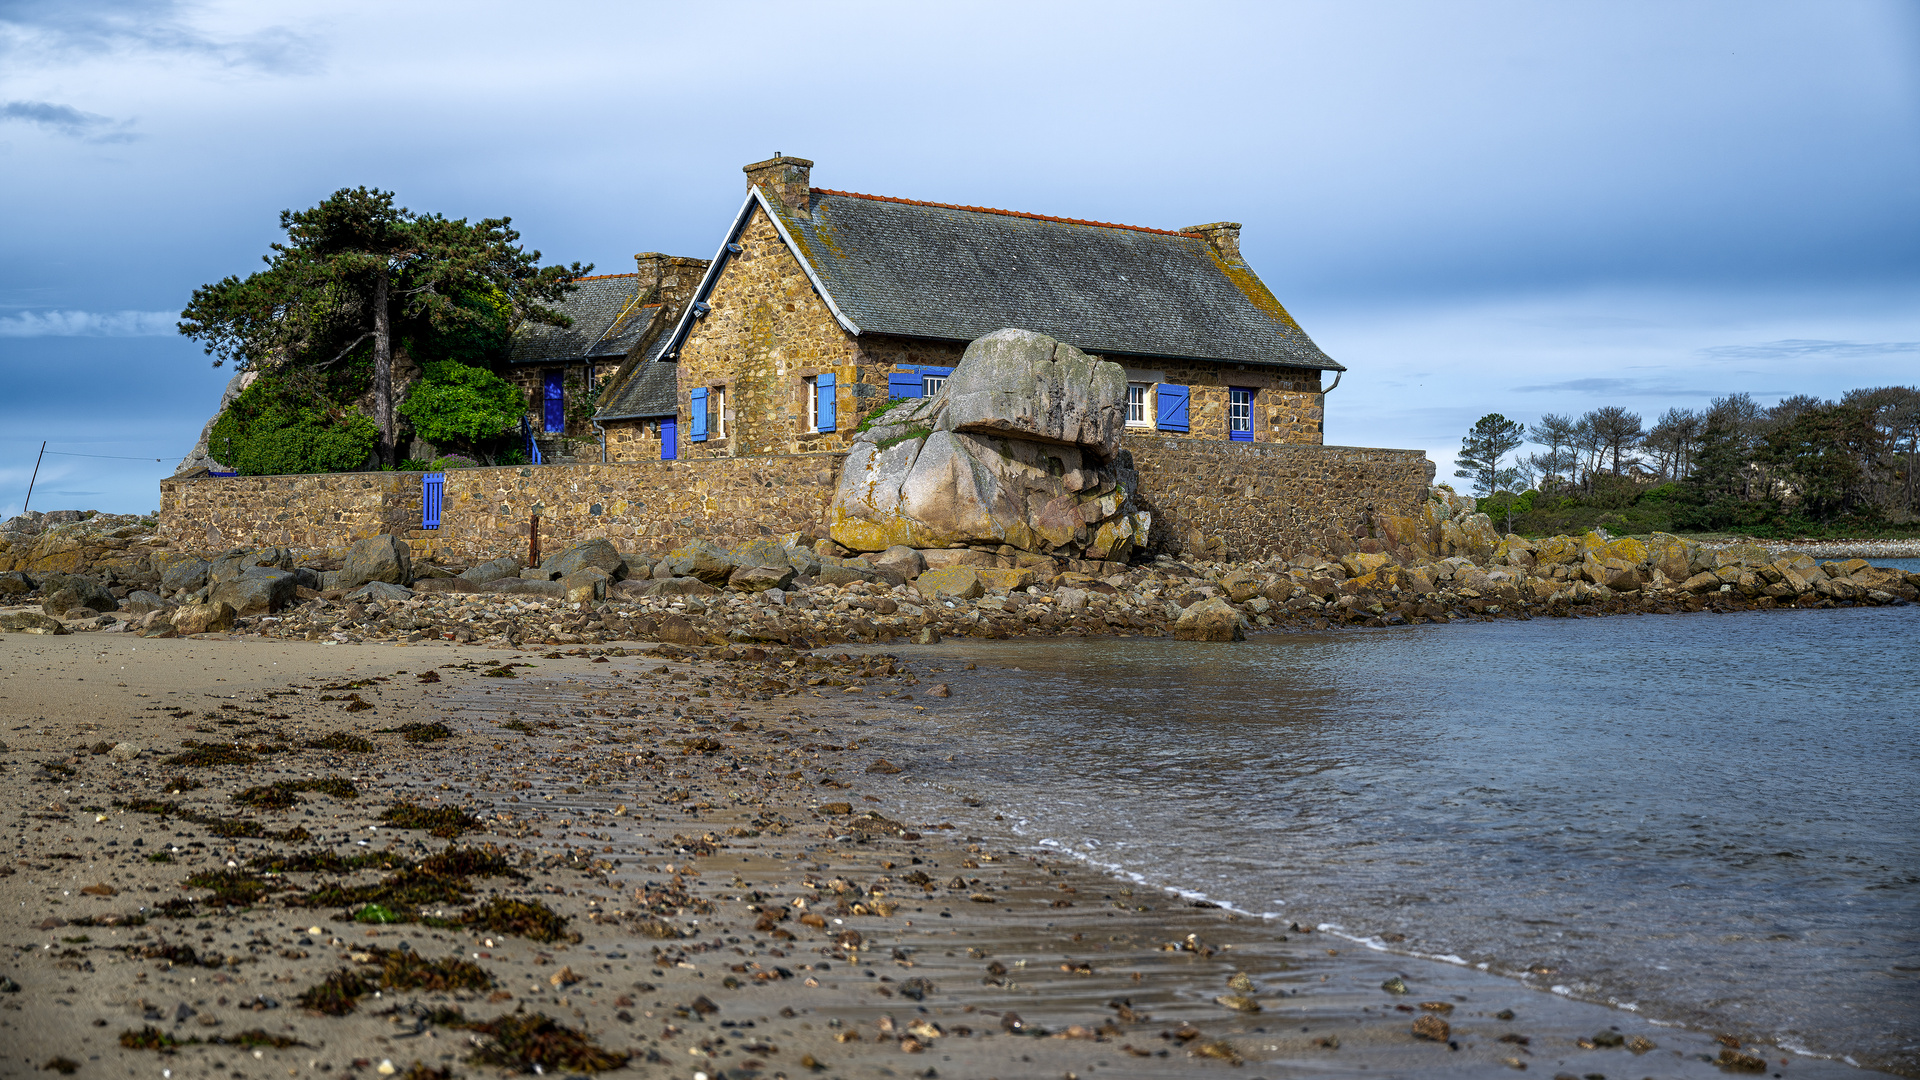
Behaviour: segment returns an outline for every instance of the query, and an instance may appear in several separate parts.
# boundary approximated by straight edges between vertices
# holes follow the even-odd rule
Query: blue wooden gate
[[[445,473],[426,473],[422,480],[423,509],[422,514],[422,530],[436,530],[440,527],[442,511]]]

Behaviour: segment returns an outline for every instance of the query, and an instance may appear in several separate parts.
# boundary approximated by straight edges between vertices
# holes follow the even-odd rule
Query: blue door
[[[669,418],[660,420],[661,454],[661,460],[677,460],[677,418]]]
[[[564,403],[564,369],[551,369],[544,372],[544,430],[548,433],[563,433],[565,426]]]

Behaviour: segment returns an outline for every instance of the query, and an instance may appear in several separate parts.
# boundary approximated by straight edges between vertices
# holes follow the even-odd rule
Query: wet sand
[[[0,877],[0,941],[10,947],[0,992],[0,1076],[37,1074],[70,1062],[76,1076],[271,1076],[505,1073],[516,1066],[470,1062],[493,1041],[470,1025],[540,1013],[652,1077],[985,1077],[1431,1075],[1710,1076],[1727,1049],[1709,1034],[1658,1027],[1630,1013],[1554,997],[1469,968],[1357,949],[1349,942],[1144,893],[1001,835],[966,835],[862,790],[876,755],[858,749],[864,731],[934,708],[966,709],[966,671],[880,673],[871,658],[841,663],[736,650],[737,661],[644,655],[642,642],[562,652],[442,645],[333,645],[260,640],[0,636],[0,781],[13,808]],[[452,846],[505,857],[420,913],[442,925],[354,921],[358,902],[300,906],[305,893],[390,880],[396,868],[260,873],[260,858],[384,853],[397,869]],[[458,922],[493,897],[542,902],[567,921],[564,937],[544,942]],[[476,828],[452,840],[381,820],[401,802],[470,811]],[[258,785],[344,778],[358,797],[303,790],[286,810],[239,807],[230,796]],[[402,950],[463,976],[466,988],[380,989]],[[252,764],[178,768],[161,762],[190,741],[261,748]],[[345,1016],[304,1009],[301,995],[345,970],[367,987]],[[1770,1075],[1852,1075],[1843,1065],[1749,1046]],[[188,876],[224,869],[271,891],[221,906]],[[343,731],[371,741],[370,753],[300,746]],[[417,743],[387,729],[436,722],[453,737]],[[183,1043],[168,1051],[123,1047],[124,1035]],[[144,751],[129,760],[90,748],[128,742]],[[952,699],[927,698],[936,678],[952,682]],[[205,786],[169,795],[182,775]]]

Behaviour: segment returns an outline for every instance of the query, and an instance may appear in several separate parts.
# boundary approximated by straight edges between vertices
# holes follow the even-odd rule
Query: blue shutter
[[[889,391],[889,398],[923,398],[923,375],[918,372],[908,372],[906,373],[890,373],[888,377]]]
[[[1156,389],[1157,411],[1157,428],[1166,431],[1189,432],[1190,387],[1184,385],[1170,384],[1160,384]]]
[[[549,369],[544,374],[543,397],[543,410],[544,430],[548,433],[563,433],[565,428],[564,393],[564,369]]]
[[[423,503],[422,530],[436,530],[440,527],[445,473],[426,473],[422,480]]]
[[[661,451],[661,460],[677,460],[677,418],[665,418],[660,421]]]
[[[693,388],[691,395],[690,441],[697,442],[706,441],[708,426],[708,388]]]
[[[836,430],[835,398],[835,375],[831,373],[824,373],[817,376],[816,383],[818,397],[817,414],[818,421],[817,430],[821,432],[832,432]]]

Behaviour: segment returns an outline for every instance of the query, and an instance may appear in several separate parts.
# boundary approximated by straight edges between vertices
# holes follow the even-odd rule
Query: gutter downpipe
[[[604,428],[598,418],[590,418],[590,422],[598,434],[600,449],[600,462],[604,464],[608,462],[607,449],[607,436]]]

